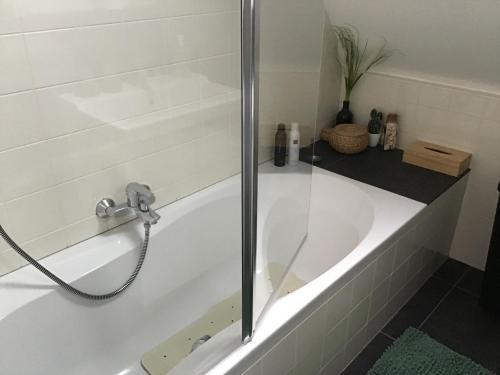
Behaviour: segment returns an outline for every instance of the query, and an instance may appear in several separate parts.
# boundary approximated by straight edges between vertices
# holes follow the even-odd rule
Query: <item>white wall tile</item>
[[[266,374],[262,372],[261,363],[262,362],[257,362],[244,372],[243,375],[264,375]]]
[[[468,91],[455,89],[450,91],[450,111],[454,111],[465,114],[477,117],[481,117],[487,108],[488,104],[488,97],[484,96]]]
[[[0,168],[6,181],[10,183],[0,185],[0,201],[5,202],[14,198],[37,191],[51,185],[55,178],[52,162],[54,157],[52,144],[43,142],[37,143],[29,147],[24,147],[5,152],[0,152]]]
[[[199,16],[192,16],[173,19],[168,21],[167,32],[165,43],[168,54],[165,55],[165,63],[172,63],[190,60],[201,56],[200,48],[201,42],[201,35],[199,27],[201,21]]]
[[[498,122],[498,120],[500,117],[500,97],[496,96],[487,98],[487,103],[483,114],[482,115],[482,119],[485,120],[489,120]]]
[[[0,95],[21,91],[33,88],[33,84],[28,57],[26,51],[24,39],[22,35],[14,35],[0,36],[0,56],[2,57],[0,63]]]
[[[297,336],[295,330],[283,339],[261,359],[263,374],[267,374],[286,375],[295,368],[295,357],[297,342]]]
[[[373,287],[374,274],[376,263],[372,262],[353,280],[353,294],[352,307],[357,306],[363,299],[369,295]]]
[[[45,134],[48,130],[40,120],[40,116],[38,104],[36,96],[33,92],[24,92],[24,93],[0,96],[0,123],[2,124],[0,142],[0,151],[35,142],[45,138]]]
[[[163,82],[157,84],[154,78],[148,76],[155,76],[149,70],[139,73],[130,73],[106,78],[89,80],[37,90],[36,92],[41,113],[41,121],[47,129],[46,139],[53,137],[91,128],[104,124],[144,114],[167,107],[168,105],[162,101],[164,94],[160,89],[162,84],[168,90],[167,84]]]
[[[197,22],[199,23],[197,27],[207,31],[204,33],[200,33],[199,48],[198,52],[200,57],[207,57],[230,53],[235,51],[234,38],[237,30],[235,28],[235,22],[238,13],[224,13],[209,15],[199,16]]]
[[[420,93],[419,98],[419,104],[426,107],[431,108],[439,109],[443,110],[448,111],[450,107],[450,97],[451,99],[450,90],[447,88],[431,84],[422,84]]]
[[[172,9],[172,15],[176,14],[176,6],[181,5],[179,0],[174,2],[177,4],[171,4],[174,6],[167,6],[167,1],[161,0],[145,0],[141,1],[136,1],[122,2],[119,12],[120,14],[121,20],[125,21],[144,20],[149,20],[157,18],[166,17],[168,14],[168,9]],[[192,3],[192,1],[185,1],[186,5]],[[172,1],[168,1],[169,3],[173,3]]]
[[[354,360],[367,344],[367,327],[362,328],[357,334],[353,336],[347,344],[345,348],[344,355],[344,366],[346,367]]]
[[[322,307],[305,320],[297,329],[297,338],[298,342],[297,351],[297,358],[296,373],[301,374],[314,374],[319,372],[321,365],[325,313],[325,307]]]
[[[397,100],[399,105],[410,104],[418,104],[422,88],[422,84],[418,82],[405,80],[403,79],[398,79],[397,96]]]
[[[148,21],[124,23],[118,26],[119,40],[119,46],[118,57],[120,60],[116,72],[121,72],[154,67],[164,63],[166,53],[165,46],[165,42],[167,35],[167,20],[146,20]]]
[[[0,3],[0,34],[9,34],[18,32],[22,31],[21,19],[18,8],[18,1],[10,0],[2,0]]]
[[[419,245],[417,234],[415,228],[412,228],[399,239],[397,243],[395,260],[394,263],[394,267],[397,268],[409,259],[412,254],[418,249]]]
[[[341,374],[343,369],[344,369],[344,354],[342,350],[341,353],[334,358],[327,364],[321,369],[320,375],[339,375]]]
[[[348,337],[351,338],[356,335],[367,322],[368,321],[368,317],[370,305],[370,298],[368,297],[357,306],[353,309],[349,316],[349,322]]]
[[[233,68],[232,64],[234,56],[230,55],[219,56],[200,60],[201,92],[202,98],[208,98],[214,96],[225,94],[234,89],[233,85],[235,80],[231,76]]]
[[[192,62],[194,63],[187,63],[172,65],[163,69],[165,74],[163,77],[164,83],[168,88],[167,94],[169,107],[174,107],[190,103],[195,101],[200,100],[201,81],[200,77],[199,64]]]
[[[326,311],[326,327],[327,331],[331,330],[341,322],[347,315],[351,309],[352,305],[353,295],[353,283],[351,282],[346,285],[329,300]]]
[[[54,248],[63,249],[79,240],[78,239],[91,237],[98,233],[102,232],[108,229],[107,223],[98,220],[94,217],[73,224],[29,241],[22,243],[22,247],[33,257],[37,259],[43,258],[54,253]]]
[[[325,335],[324,348],[322,363],[323,366],[325,366],[333,359],[340,354],[347,340],[348,328],[349,319],[345,318],[332,330]]]
[[[122,19],[126,21],[144,19],[153,19],[165,17],[172,17],[186,15],[190,15],[198,13],[196,4],[196,0],[145,0],[141,1],[136,1],[123,3],[120,11],[122,16]]]
[[[389,321],[387,313],[387,304],[374,316],[370,317],[367,327],[367,340],[373,340],[380,332],[385,326]]]
[[[230,129],[231,123],[231,114],[232,106],[234,106],[234,98],[229,95],[224,95],[202,100],[201,103],[201,110],[204,114],[201,120],[203,124],[205,135]],[[233,140],[237,143],[237,138]]]
[[[21,243],[54,231],[64,226],[64,221],[59,200],[55,191],[51,190],[24,197],[23,199],[12,201],[3,205],[4,217],[9,219],[4,223],[6,231],[18,242]]]
[[[119,21],[118,2],[111,0],[101,0],[98,2],[91,0],[74,0],[70,2],[63,0],[40,1],[34,0],[16,0],[18,11],[22,17],[23,26],[25,31],[44,30],[64,28],[88,25],[95,25],[107,23]]]
[[[396,245],[392,245],[391,247],[378,257],[377,262],[375,267],[374,284],[375,288],[377,286],[384,280],[392,274],[394,261],[396,250]]]
[[[408,268],[408,261],[406,261],[398,268],[394,271],[391,277],[390,286],[390,295],[391,299],[393,297],[405,286],[407,278]]]
[[[123,37],[122,33],[123,29],[118,25],[96,26],[25,34],[27,47],[33,71],[35,87],[43,87],[124,72],[127,62],[124,58],[121,41]]]
[[[197,10],[202,13],[218,12],[237,11],[239,10],[239,2],[234,0],[214,0],[210,1],[202,0],[195,0],[197,5]]]
[[[387,278],[377,287],[373,291],[371,296],[371,300],[369,318],[370,320],[374,318],[384,308],[388,301],[389,295],[390,282],[390,278]]]
[[[424,256],[423,248],[420,248],[412,254],[409,260],[408,271],[407,279],[409,280],[416,276],[421,269],[423,265],[423,254]]]
[[[2,250],[4,251],[0,251],[0,274],[5,274],[9,272],[22,266],[23,262],[22,263],[22,258],[16,253],[12,250]]]

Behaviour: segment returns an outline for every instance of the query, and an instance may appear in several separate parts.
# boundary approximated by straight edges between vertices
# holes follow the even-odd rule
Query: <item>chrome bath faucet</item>
[[[132,211],[142,220],[144,224],[153,225],[157,223],[161,217],[150,207],[156,200],[154,195],[149,186],[134,182],[127,185],[126,190],[127,202],[119,204],[116,204],[114,200],[109,198],[102,199],[96,206],[96,215],[101,218],[116,217],[124,216]]]

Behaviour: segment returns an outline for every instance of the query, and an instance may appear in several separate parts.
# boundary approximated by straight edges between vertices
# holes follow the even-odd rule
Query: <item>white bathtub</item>
[[[139,365],[142,354],[200,317],[212,306],[241,289],[240,256],[240,222],[239,177],[234,177],[159,210],[163,220],[153,227],[151,245],[146,263],[135,284],[122,296],[106,304],[89,303],[67,295],[31,267],[26,267],[0,278],[0,361],[2,374],[145,374]],[[238,373],[240,364],[259,351],[259,346],[303,312],[305,308],[421,211],[426,205],[314,168],[310,218],[301,218],[294,234],[293,245],[304,238],[303,225],[309,219],[309,234],[290,271],[308,283],[303,287],[274,303],[259,323],[253,342],[238,349],[211,370],[211,374]],[[119,285],[134,266],[143,231],[140,224],[133,222],[46,258],[42,263],[66,280],[83,289],[98,293]],[[259,222],[281,213],[285,222],[290,211],[284,210],[279,200],[286,196],[284,204],[300,214],[310,204],[297,199],[309,188],[307,174],[301,174],[302,184],[294,185],[294,176],[266,173],[267,192],[261,202]],[[207,343],[180,364],[173,374],[200,374],[207,364],[207,354],[216,359],[219,343],[227,350],[239,340],[239,325],[235,324]],[[261,254],[258,269],[262,290],[269,289],[266,276],[266,262],[292,258],[296,249],[284,249],[285,257],[274,250],[280,244],[261,227],[259,237]],[[272,194],[278,188],[282,194]],[[283,178],[290,178],[284,185]]]
[[[306,282],[305,286],[277,300],[269,309],[257,327],[253,340],[233,353],[209,372],[210,375],[229,374],[241,374],[244,368],[249,367],[249,363],[258,362],[269,349],[269,342],[277,341],[275,337],[286,336],[286,332],[293,332],[296,323],[305,319],[309,313],[323,302],[323,296],[329,290],[339,290],[339,281],[349,272],[364,262],[391,237],[426,208],[425,204],[340,176],[315,167],[313,173],[309,232],[306,240],[291,267],[290,272]],[[290,348],[277,348],[278,355],[271,362],[287,362],[286,355]],[[251,367],[247,374],[273,375],[273,373]],[[295,374],[308,375],[315,372],[302,372],[296,368]]]

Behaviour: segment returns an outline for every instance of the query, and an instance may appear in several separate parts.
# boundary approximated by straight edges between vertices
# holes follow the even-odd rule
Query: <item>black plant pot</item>
[[[353,122],[354,116],[352,112],[350,111],[349,106],[350,102],[348,101],[343,101],[343,106],[341,110],[337,115],[336,120],[336,124],[352,124]]]

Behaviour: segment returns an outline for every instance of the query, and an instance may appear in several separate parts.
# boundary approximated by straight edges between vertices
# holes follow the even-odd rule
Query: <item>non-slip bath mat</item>
[[[494,375],[494,374],[466,357],[457,353],[436,341],[424,333],[414,328],[409,328],[403,334],[393,345],[391,345],[368,373],[370,375]]]
[[[241,305],[241,291],[238,292],[214,306],[202,317],[177,333],[153,349],[143,355],[141,362],[144,369],[151,375],[165,375],[185,358],[189,355],[195,343],[201,338],[206,337],[212,337],[240,319],[242,314]]]

